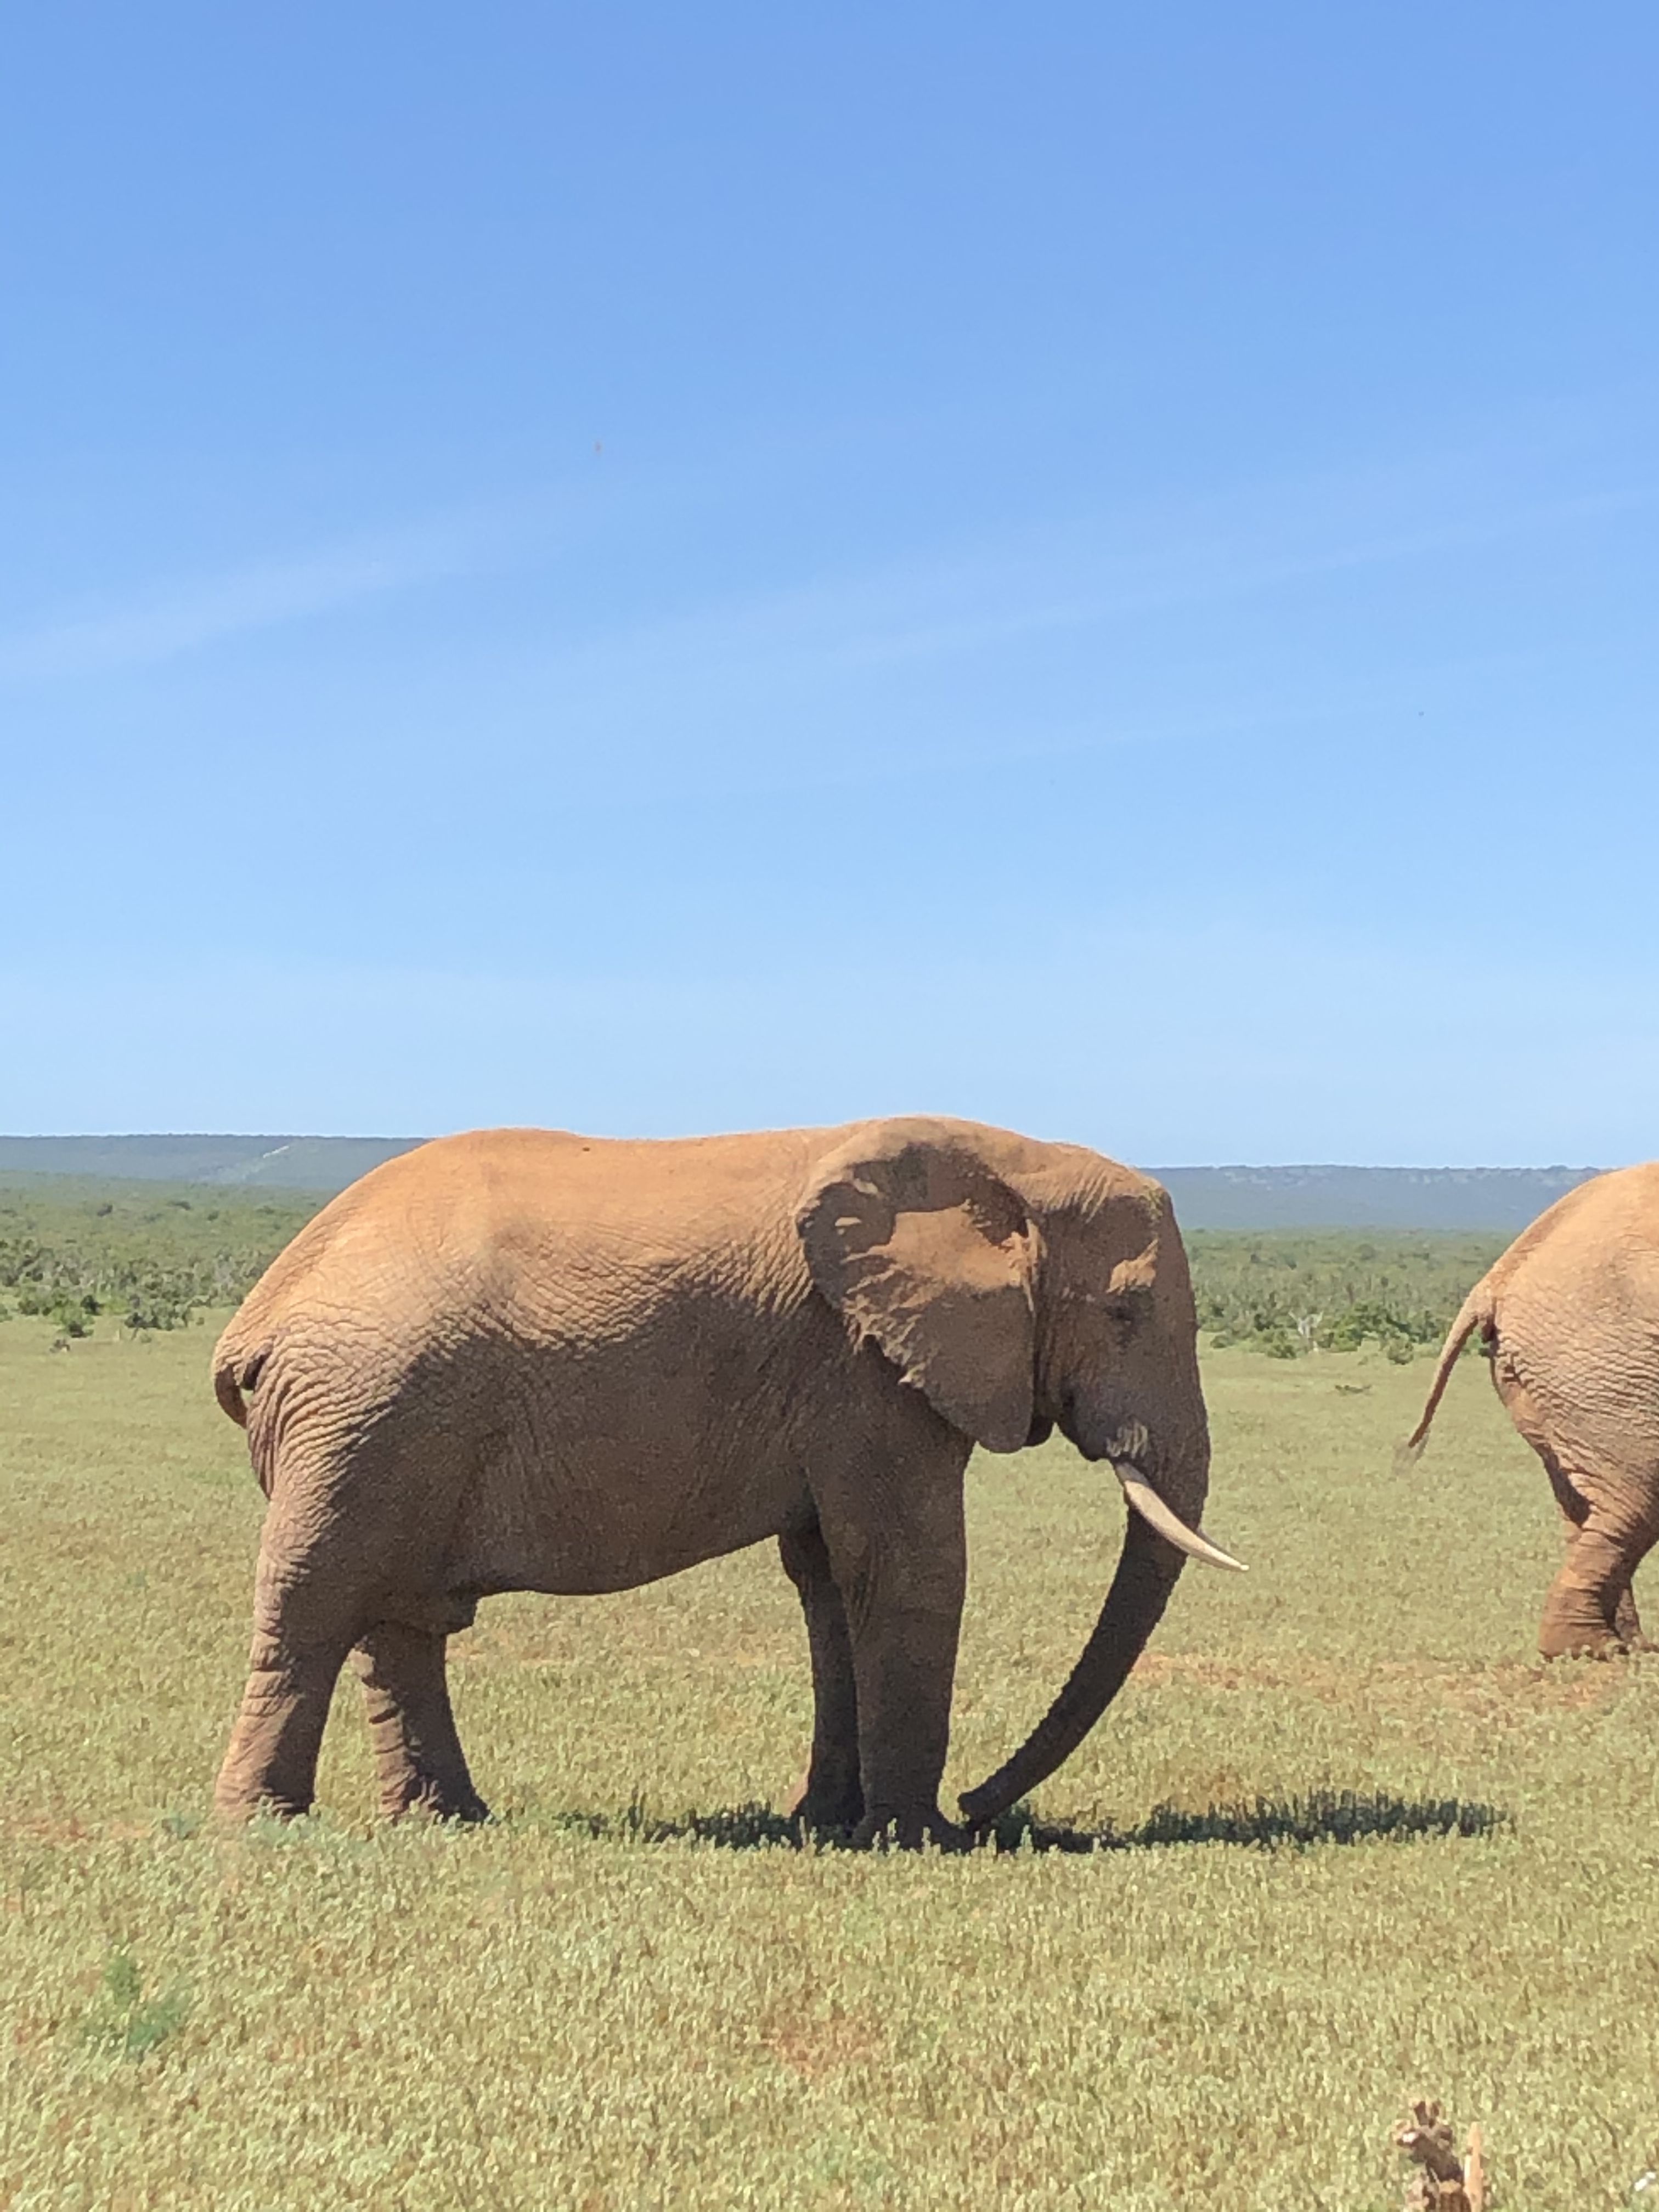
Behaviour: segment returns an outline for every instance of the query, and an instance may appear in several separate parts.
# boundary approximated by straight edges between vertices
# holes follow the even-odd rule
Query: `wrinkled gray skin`
[[[966,1569],[962,1479],[974,1443],[1011,1453],[1058,1426],[1087,1457],[1139,1472],[1191,1529],[1205,1504],[1210,1455],[1187,1257],[1162,1188],[1094,1153],[958,1121],[904,1118],[831,1128],[649,1144],[508,1130],[442,1139],[380,1166],[308,1224],[252,1291],[217,1346],[215,1383],[225,1409],[246,1424],[254,1469],[270,1499],[257,1576],[251,1679],[217,1785],[225,1815],[307,1808],[333,1681],[348,1656],[365,1688],[385,1812],[484,1818],[457,1735],[445,1680],[445,1642],[493,1591],[578,1593],[629,1588],[770,1537],[801,1596],[817,1710],[801,1819],[860,1841],[959,1837],[938,1810]],[[981,1824],[1045,1778],[1087,1733],[1137,1660],[1182,1566],[1181,1552],[1132,1515],[1111,1591],[1077,1669],[1024,1748],[963,1806]],[[1102,1516],[1114,1512],[1118,1486],[1102,1467]]]
[[[1518,1431],[1540,1455],[1561,1511],[1565,1556],[1546,1600],[1538,1642],[1545,1657],[1653,1648],[1642,1632],[1632,1587],[1633,1575],[1659,1535],[1659,1163],[1599,1176],[1567,1194],[1527,1229],[1470,1293],[1445,1342],[1421,1421],[1403,1449],[1409,1459],[1419,1455],[1462,1346],[1476,1332],[1491,1360],[1492,1379]]]

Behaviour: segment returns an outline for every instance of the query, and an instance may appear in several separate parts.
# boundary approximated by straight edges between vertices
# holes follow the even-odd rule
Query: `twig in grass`
[[[1416,2100],[1406,2124],[1396,2132],[1395,2141],[1420,2170],[1408,2181],[1404,2212],[1488,2212],[1480,2126],[1471,2127],[1467,2150],[1461,2160],[1455,2150],[1452,2125],[1442,2118],[1439,2102]]]

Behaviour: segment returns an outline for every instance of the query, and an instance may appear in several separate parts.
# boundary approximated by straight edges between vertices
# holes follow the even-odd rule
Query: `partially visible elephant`
[[[812,1827],[913,1844],[961,1835],[938,1811],[965,1577],[963,1475],[974,1443],[1008,1454],[1060,1428],[1090,1460],[1109,1463],[1134,1508],[1102,1613],[1073,1674],[1023,1748],[963,1806],[981,1826],[1047,1777],[1089,1732],[1134,1664],[1189,1553],[1235,1565],[1195,1530],[1208,1488],[1209,1444],[1187,1255],[1161,1187],[1091,1152],[951,1120],[901,1118],[830,1128],[670,1141],[614,1141],[527,1129],[477,1133],[436,1141],[383,1164],[331,1203],[280,1255],[222,1335],[214,1359],[219,1402],[247,1428],[253,1468],[269,1498],[257,1574],[251,1678],[216,1787],[225,1815],[307,1808],[334,1680],[348,1656],[366,1691],[384,1812],[483,1819],[447,1692],[446,1640],[491,1592],[587,1593],[632,1587],[774,1536],[805,1609],[817,1716],[801,1818]]]
[[[1659,1162],[1599,1176],[1568,1192],[1527,1229],[1468,1295],[1443,1347],[1422,1419],[1403,1449],[1412,1457],[1419,1453],[1454,1364],[1468,1337],[1479,1330],[1497,1389],[1518,1431],[1543,1462],[1565,1520],[1565,1558],[1547,1595],[1539,1642],[1545,1657],[1650,1647],[1641,1632],[1631,1582],[1659,1533]]]

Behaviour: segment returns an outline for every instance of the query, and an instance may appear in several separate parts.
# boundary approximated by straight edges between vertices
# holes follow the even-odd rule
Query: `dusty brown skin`
[[[1190,1530],[1206,1498],[1209,1448],[1186,1253],[1162,1188],[1094,1153],[958,1121],[907,1118],[823,1129],[644,1143],[511,1129],[444,1139],[382,1165],[327,1206],[271,1266],[218,1342],[214,1374],[221,1404],[247,1427],[253,1467],[270,1500],[258,1567],[251,1677],[216,1788],[226,1815],[307,1808],[332,1685],[347,1656],[364,1685],[385,1812],[485,1818],[457,1735],[446,1685],[445,1641],[491,1592],[587,1593],[635,1586],[773,1537],[805,1613],[817,1711],[802,1820],[861,1840],[957,1836],[938,1810],[965,1576],[962,1478],[973,1443],[1010,1453],[1059,1425],[1087,1456],[1146,1480]],[[1084,1658],[1029,1744],[964,1807],[981,1824],[1045,1778],[1093,1724],[1145,1646],[1183,1562],[1176,1546],[1131,1514],[1115,1579]]]
[[[1598,1176],[1568,1193],[1526,1230],[1469,1294],[1443,1346],[1423,1417],[1404,1449],[1413,1457],[1420,1450],[1459,1352],[1477,1330],[1491,1360],[1492,1380],[1518,1431],[1541,1458],[1564,1518],[1566,1556],[1547,1597],[1539,1643],[1545,1657],[1652,1647],[1641,1632],[1631,1580],[1659,1534],[1659,1163]]]

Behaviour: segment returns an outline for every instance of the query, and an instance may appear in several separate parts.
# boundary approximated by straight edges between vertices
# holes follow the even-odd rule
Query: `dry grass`
[[[0,2207],[39,2208],[1033,2206],[1380,2209],[1400,2203],[1399,2113],[1425,2082],[1483,2129],[1497,2212],[1622,2205],[1659,2156],[1659,1923],[1655,1911],[1659,1663],[1537,1665],[1530,1647],[1556,1541],[1545,1483],[1474,1367],[1458,1375],[1428,1456],[1407,1478],[1389,1471],[1425,1373],[1365,1353],[1281,1364],[1224,1352],[1207,1363],[1218,1449],[1212,1527],[1254,1565],[1249,1578],[1188,1575],[1153,1652],[1096,1737],[1040,1796],[1022,1850],[964,1860],[861,1857],[764,1846],[801,1759],[809,1710],[793,1595],[764,1551],[610,1600],[495,1601],[458,1652],[457,1702],[480,1783],[504,1818],[479,1834],[373,1829],[366,1747],[349,1695],[330,1732],[319,1818],[227,1843],[202,1823],[240,1680],[259,1500],[204,1382],[205,1334],[50,1349],[46,1323],[0,1325]],[[974,1563],[951,1782],[975,1781],[1027,1725],[1075,1654],[1115,1550],[1121,1507],[1097,1476],[1054,1446],[973,1470]]]

